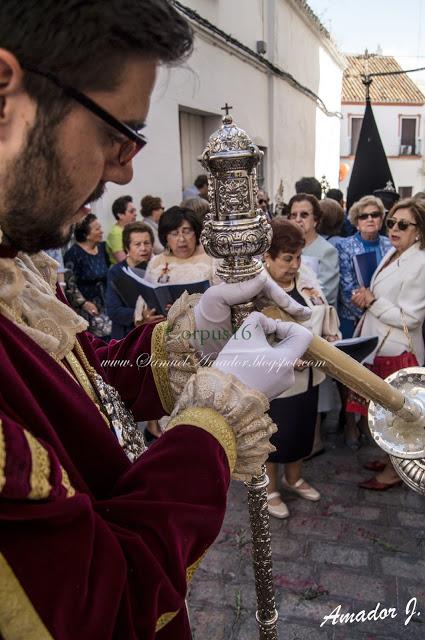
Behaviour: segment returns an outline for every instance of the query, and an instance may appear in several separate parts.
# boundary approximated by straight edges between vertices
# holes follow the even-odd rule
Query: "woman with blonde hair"
[[[385,213],[382,201],[373,195],[366,195],[351,206],[349,213],[350,222],[357,228],[357,234],[341,239],[336,245],[339,253],[340,275],[340,289],[338,303],[338,313],[341,324],[341,331],[344,338],[351,338],[358,322],[363,312],[353,301],[352,297],[353,293],[361,285],[356,274],[355,263],[355,256],[368,253],[372,253],[377,266],[390,249],[391,244],[388,238],[379,233],[382,227]],[[348,410],[349,404],[345,415],[344,428],[346,445],[350,448],[356,450],[360,445],[360,431],[355,419],[354,413]],[[347,389],[341,392],[344,405],[347,400]],[[365,420],[361,420],[360,425],[362,432],[367,429]]]

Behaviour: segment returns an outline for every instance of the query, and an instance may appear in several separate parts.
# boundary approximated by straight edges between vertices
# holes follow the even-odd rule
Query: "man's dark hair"
[[[127,194],[126,196],[122,196],[118,198],[113,202],[112,207],[112,212],[116,220],[119,220],[119,215],[125,213],[127,208],[128,203],[133,202],[133,198]]]
[[[143,222],[135,222],[125,225],[123,232],[122,239],[123,245],[123,249],[128,252],[129,250],[131,239],[131,235],[134,233],[148,233],[151,240],[152,246],[154,243],[154,235],[151,227]]]
[[[322,190],[320,182],[314,177],[303,177],[295,183],[295,189],[297,194],[301,193],[314,195],[319,201],[322,196]]]
[[[207,185],[208,185],[208,176],[205,174],[202,174],[198,175],[194,182],[194,186],[198,189],[200,189]]]
[[[90,228],[92,223],[97,219],[96,215],[89,213],[82,221],[75,226],[74,233],[75,241],[79,243],[86,241],[87,237],[90,233]]]
[[[164,212],[161,217],[158,224],[158,234],[160,242],[165,246],[167,245],[167,234],[175,230],[180,227],[183,222],[186,221],[190,224],[196,235],[196,244],[199,244],[202,227],[200,222],[193,211],[176,206],[173,206]]]
[[[189,25],[168,0],[54,0],[0,0],[0,46],[12,52],[22,64],[30,64],[57,75],[61,81],[81,91],[96,90],[112,91],[118,84],[125,61],[131,58],[155,59],[163,63],[173,63],[185,58],[192,50],[193,34]],[[53,83],[35,74],[28,72],[25,77],[25,87],[28,93],[44,110],[59,101],[63,108],[70,103]]]
[[[333,189],[329,189],[326,193],[326,198],[328,198],[337,202],[342,206],[343,204],[344,199],[343,192],[340,190],[336,188],[331,188]]]

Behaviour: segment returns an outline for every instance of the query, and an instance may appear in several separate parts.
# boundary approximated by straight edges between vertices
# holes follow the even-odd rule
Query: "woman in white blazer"
[[[367,359],[373,371],[376,356],[397,356],[412,350],[420,366],[424,365],[424,346],[422,334],[422,325],[425,319],[425,206],[415,199],[405,199],[399,201],[390,211],[386,222],[392,247],[379,264],[372,278],[370,287],[357,290],[353,295],[353,302],[365,311],[356,329],[355,335],[364,336],[379,336],[377,351]],[[383,490],[399,483],[399,479],[389,461],[385,467],[375,478],[360,484],[363,488]],[[362,415],[368,414],[365,406]]]
[[[320,494],[301,477],[302,461],[312,451],[317,413],[319,384],[325,377],[320,369],[308,367],[295,370],[295,381],[293,387],[271,402],[269,414],[279,429],[270,440],[277,450],[268,456],[267,471],[270,481],[268,489],[268,509],[270,514],[278,518],[286,518],[289,514],[287,506],[282,502],[279,490],[278,464],[285,464],[282,483],[285,488],[308,500],[316,501],[320,499]],[[272,219],[273,239],[270,249],[265,255],[265,266],[272,278],[296,301],[312,310],[312,317],[304,324],[316,334],[333,341],[339,337],[339,324],[335,310],[326,303],[326,299],[314,274],[307,266],[301,264],[301,254],[305,242],[303,234],[299,227],[282,218]]]

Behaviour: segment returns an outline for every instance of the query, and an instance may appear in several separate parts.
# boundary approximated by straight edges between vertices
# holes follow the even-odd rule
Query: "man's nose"
[[[114,162],[106,162],[102,179],[103,182],[112,182],[121,185],[128,184],[126,183],[130,182],[133,176],[133,166],[131,161],[124,165],[120,165],[118,161]]]

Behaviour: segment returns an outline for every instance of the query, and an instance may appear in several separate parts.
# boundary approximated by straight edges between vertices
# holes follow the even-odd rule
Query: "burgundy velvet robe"
[[[159,639],[186,640],[191,637],[184,605],[187,584],[186,572],[205,552],[219,532],[224,514],[229,472],[227,457],[219,442],[203,430],[189,425],[178,426],[167,433],[133,464],[129,462],[101,415],[84,391],[61,367],[15,325],[0,314],[0,416],[5,454],[3,482],[0,486],[0,550],[42,622],[54,640],[108,640]],[[126,367],[110,368],[104,373],[99,363],[106,358],[129,359],[133,364],[140,353],[150,353],[151,326],[132,331],[124,340],[106,345],[86,334],[80,334],[80,341],[90,362],[117,389],[138,420],[158,418],[164,414],[150,368]],[[44,499],[29,499],[31,453],[24,429],[37,439],[49,456],[51,489]],[[155,635],[157,620],[168,612],[176,615]],[[62,469],[66,471],[76,495],[67,495]]]

